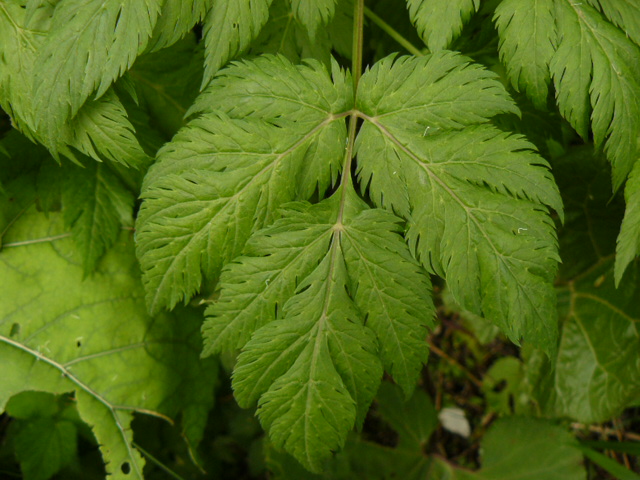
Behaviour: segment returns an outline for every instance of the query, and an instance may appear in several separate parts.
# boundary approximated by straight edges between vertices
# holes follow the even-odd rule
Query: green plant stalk
[[[365,6],[364,12],[368,18],[410,53],[417,56],[422,56],[425,54],[411,43],[392,27],[370,9]]]
[[[352,74],[354,89],[354,94],[357,95],[357,91],[360,78],[362,74],[363,53],[363,36],[364,14],[365,7],[364,0],[355,0],[354,5],[353,39],[352,62]],[[347,145],[340,187],[342,189],[341,196],[340,208],[337,220],[338,224],[342,222],[343,215],[346,198],[347,188],[351,188],[351,164],[353,156],[353,152],[357,130],[358,113],[355,108],[350,112],[349,119],[349,125]]]

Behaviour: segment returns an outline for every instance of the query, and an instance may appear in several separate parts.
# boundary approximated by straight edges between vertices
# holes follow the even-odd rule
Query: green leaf
[[[213,2],[213,6],[207,14],[204,27],[205,47],[205,68],[203,86],[207,85],[216,73],[221,68],[229,61],[245,51],[249,46],[252,40],[256,38],[269,17],[269,10],[272,0],[218,0]]]
[[[640,4],[627,0],[587,0],[588,3],[598,10],[602,11],[611,22],[622,29],[631,40],[640,45]]]
[[[584,139],[588,139],[590,123],[596,146],[604,145],[604,150],[613,167],[613,184],[615,190],[621,186],[640,154],[640,145],[637,139],[637,132],[640,128],[640,55],[640,48],[622,31],[608,21],[588,3],[598,6],[616,24],[624,26],[629,32],[640,33],[635,25],[640,17],[637,13],[638,7],[622,0],[607,2],[592,0],[585,2],[534,0],[506,0],[495,11],[500,40],[501,59],[507,63],[507,73],[513,85],[524,90],[537,106],[543,106],[550,74],[553,79],[558,107],[561,113]],[[625,13],[628,23],[623,23],[621,13]]]
[[[582,445],[578,445],[578,449],[591,461],[602,468],[619,480],[640,480],[640,475],[629,470],[622,466],[615,460],[607,456]]]
[[[422,390],[417,390],[408,400],[400,389],[388,382],[383,382],[376,397],[377,405],[377,413],[399,434],[398,448],[412,450],[417,454],[422,454],[422,449],[427,443],[438,426],[438,418],[436,409],[428,395]]]
[[[561,304],[566,304],[569,308],[564,320],[557,361],[555,378],[559,413],[587,423],[602,422],[617,414],[638,396],[640,389],[637,380],[640,376],[640,333],[637,326],[640,315],[640,310],[637,300],[640,295],[639,279],[640,271],[636,265],[628,271],[620,288],[614,286],[613,259],[609,258],[600,262],[568,284],[559,294]]]
[[[294,64],[300,64],[301,60],[312,58],[321,61],[329,66],[331,45],[328,29],[321,29],[317,31],[314,41],[310,38],[309,31],[296,21],[291,11],[291,2],[287,0],[274,0],[270,9],[269,20],[251,46],[250,53],[263,54],[263,53],[283,55]]]
[[[504,0],[497,7],[495,13],[495,20],[500,39],[499,51],[502,60],[506,65],[507,75],[512,85],[517,91],[526,93],[538,109],[546,109],[549,92],[550,75],[549,64],[557,48],[558,34],[556,30],[554,12],[554,0]]]
[[[42,417],[23,424],[13,439],[14,451],[25,480],[47,480],[72,461],[77,454],[77,428],[71,421],[46,417]]]
[[[434,0],[407,0],[407,6],[412,23],[416,26],[418,33],[431,52],[443,50],[448,47],[460,34],[464,25],[479,8],[480,0],[452,0],[448,1]]]
[[[344,104],[350,99],[341,96],[349,92],[344,74],[334,71],[335,87],[320,65],[295,67],[281,57],[273,57],[227,69],[225,75],[215,80],[211,91],[216,91],[216,84],[240,73],[248,76],[235,79],[235,88],[225,91],[224,100],[210,94],[211,110],[225,109],[237,117],[252,109],[244,120],[229,118],[224,114],[207,113],[193,121],[159,152],[158,159],[147,175],[142,195],[144,199],[137,222],[138,255],[141,263],[149,308],[153,313],[166,306],[170,308],[182,299],[187,299],[200,288],[202,276],[215,280],[223,265],[238,255],[251,233],[272,222],[280,204],[299,198],[307,198],[318,189],[322,194],[338,174],[346,140]],[[288,88],[287,84],[270,77],[260,92],[250,90],[266,76],[258,68],[274,64],[274,74],[313,81],[322,90],[312,90],[303,83],[300,88],[278,100],[279,93]],[[297,113],[275,125],[261,119],[275,114],[279,106],[287,112],[306,109],[315,113],[308,116]]]
[[[14,123],[25,135],[46,145],[57,159],[59,152],[75,160],[75,153],[69,146],[99,161],[106,159],[140,168],[150,161],[135,136],[135,130],[127,118],[127,114],[116,94],[109,91],[99,99],[87,101],[73,119],[67,119],[57,127],[57,133],[53,137],[47,136],[46,131],[38,130],[36,119],[38,114],[34,112],[38,100],[35,96],[33,85],[33,78],[40,67],[38,54],[47,40],[46,33],[51,22],[50,4],[40,5],[31,16],[27,17],[27,11],[12,4],[0,4],[0,31],[9,33],[0,43],[0,55],[6,63],[6,68],[0,69],[0,106],[11,115]],[[52,83],[47,81],[48,87]]]
[[[425,326],[430,325],[434,314],[428,277],[411,256],[399,233],[398,218],[382,210],[370,210],[348,185],[339,189],[332,197],[317,204],[295,203],[284,206],[280,218],[273,225],[255,233],[246,244],[244,253],[224,270],[220,280],[220,299],[206,310],[208,317],[203,327],[205,342],[204,355],[244,346],[233,375],[233,385],[239,405],[247,407],[259,400],[259,416],[275,445],[284,448],[308,468],[317,471],[330,452],[343,444],[347,431],[361,422],[378,384],[381,372],[380,356],[386,369],[400,382],[407,395],[413,390],[416,378],[426,357]]]
[[[640,374],[640,336],[636,324],[640,314],[636,300],[639,294],[637,263],[631,266],[617,289],[614,284],[614,266],[615,236],[623,214],[623,206],[620,197],[612,197],[607,166],[603,159],[592,154],[588,148],[581,148],[567,156],[556,160],[554,167],[567,207],[567,224],[559,231],[560,250],[564,263],[560,273],[560,285],[558,289],[558,306],[563,325],[555,372],[556,409],[558,413],[586,422],[604,421],[622,410],[638,393],[637,379]]]
[[[55,150],[59,135],[67,122],[76,115],[87,99],[95,92],[96,98],[101,97],[115,79],[121,76],[133,63],[135,59],[146,47],[161,6],[161,0],[66,0],[57,5],[54,11],[50,30],[38,55],[37,63],[34,69],[34,114],[36,128],[50,149]]]
[[[195,37],[191,35],[167,48],[140,56],[129,73],[142,106],[147,110],[152,120],[154,127],[161,131],[165,138],[163,142],[171,138],[186,123],[184,119],[187,110],[193,103],[197,95],[202,80],[203,64],[203,52],[196,42]]]
[[[309,35],[312,41],[315,39],[318,29],[324,25],[327,25],[334,15],[336,7],[336,0],[291,0],[292,11],[295,18],[309,31]]]
[[[195,25],[203,20],[206,13],[213,4],[213,0],[193,0],[186,2],[182,0],[164,0],[160,14],[155,25],[151,38],[147,47],[149,51],[157,51],[172,45],[188,34],[192,30]]]
[[[379,384],[383,372],[377,356],[377,344],[374,333],[364,325],[362,315],[348,292],[355,280],[350,278],[344,255],[342,227],[338,221],[337,195],[313,207],[307,206],[308,216],[284,217],[273,229],[287,225],[305,237],[293,243],[325,243],[324,251],[315,251],[315,258],[305,252],[306,261],[313,267],[309,273],[298,281],[293,296],[283,298],[285,302],[280,316],[255,332],[239,357],[233,376],[233,385],[236,397],[241,406],[249,406],[259,398],[258,415],[275,446],[284,448],[310,470],[319,472],[323,461],[334,450],[343,446],[346,435],[358,419],[362,420]],[[279,235],[268,229],[257,235],[286,246],[291,234],[285,230]],[[333,206],[333,221],[328,224],[323,216],[328,206]],[[315,232],[317,236],[304,235],[305,227]],[[295,247],[290,254],[295,259],[298,252]],[[331,238],[327,249],[326,242],[326,236]],[[262,264],[270,257],[262,257]]]
[[[28,134],[34,128],[32,81],[33,83],[33,69],[38,48],[42,42],[42,36],[39,32],[48,30],[50,21],[49,16],[45,15],[40,17],[34,16],[28,23],[26,12],[17,2],[1,2],[0,7],[0,105],[5,112],[11,116],[14,123],[23,133]]]
[[[363,75],[358,91],[357,106],[365,120],[357,138],[358,170],[360,181],[376,205],[393,209],[408,220],[407,238],[425,266],[446,279],[456,301],[465,309],[491,319],[516,343],[523,337],[551,353],[555,348],[557,331],[555,295],[552,285],[558,259],[554,227],[545,205],[550,206],[562,215],[562,203],[546,162],[532,151],[533,146],[521,137],[504,133],[483,123],[499,112],[518,112],[503,88],[490,73],[477,66],[468,64],[464,57],[448,51],[419,58],[385,58]]]
[[[616,286],[620,286],[623,275],[626,269],[636,256],[640,254],[640,161],[636,161],[634,167],[629,176],[624,192],[626,203],[626,208],[619,235],[617,244],[615,266],[615,280]]]
[[[332,234],[334,207],[331,203],[322,203],[312,209],[304,204],[287,204],[286,219],[280,219],[272,226],[251,236],[244,249],[244,254],[224,269],[220,278],[222,293],[221,298],[206,310],[207,320],[202,328],[205,342],[204,355],[242,348],[249,340],[254,331],[281,316],[284,302],[293,295],[301,279],[306,278],[316,267],[318,262],[327,252]]]
[[[115,242],[119,236],[123,226],[132,226],[133,222],[132,216],[133,212],[134,196],[123,184],[116,174],[105,163],[89,162],[84,167],[68,166],[57,174],[65,180],[62,192],[62,207],[66,227],[71,229],[77,250],[81,256],[85,275],[91,273],[96,267],[101,257]]]
[[[86,102],[75,117],[62,127],[61,136],[58,140],[57,147],[51,152],[55,155],[58,150],[70,158],[74,158],[74,153],[65,146],[68,145],[98,161],[108,160],[141,169],[149,164],[151,160],[140,144],[135,134],[135,130],[121,101],[113,91],[109,90],[100,99]]]
[[[107,472],[114,479],[141,479],[144,461],[132,445],[133,434],[129,427],[135,412],[175,418],[180,412],[186,419],[200,418],[199,423],[185,423],[186,435],[197,440],[204,427],[203,419],[212,403],[211,385],[215,377],[215,365],[199,361],[200,343],[198,339],[199,317],[187,311],[180,312],[180,321],[167,315],[151,318],[145,314],[143,296],[130,240],[124,235],[107,255],[94,275],[84,279],[77,252],[62,228],[60,215],[51,213],[48,219],[32,210],[18,220],[8,233],[0,258],[0,288],[7,294],[0,306],[0,356],[3,360],[4,373],[0,379],[0,409],[15,394],[29,390],[43,391],[53,393],[74,392],[80,417],[90,425],[101,448]]]
[[[593,8],[581,3],[571,3],[567,2],[556,2],[556,18],[559,30],[563,35],[550,66],[557,92],[558,104],[561,112],[584,139],[587,135],[590,116],[596,146],[604,144],[604,151],[612,164],[614,189],[618,189],[629,173],[640,152],[636,134],[640,127],[640,65],[637,61],[640,56],[640,48],[629,40],[622,32],[606,21]]]
[[[570,433],[546,420],[527,417],[507,417],[497,421],[486,434],[482,442],[482,468],[472,478],[491,480],[507,480],[515,478],[526,480],[585,480],[586,474],[576,440]]]
[[[375,332],[381,347],[380,356],[385,370],[390,373],[408,398],[413,390],[423,365],[428,359],[428,347],[426,341],[427,328],[432,329],[435,315],[431,294],[431,284],[429,278],[414,259],[399,234],[401,229],[395,216],[377,209],[364,211],[350,222],[344,232],[343,248],[349,276],[354,280],[353,298],[360,311],[366,316],[366,325]]]

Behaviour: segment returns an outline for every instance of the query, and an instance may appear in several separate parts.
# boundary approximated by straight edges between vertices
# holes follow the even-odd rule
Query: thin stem
[[[355,0],[354,5],[353,41],[352,60],[352,71],[354,86],[354,90],[356,90],[362,73],[363,53],[363,39],[364,17],[365,6],[364,5],[364,0]]]
[[[351,165],[357,129],[357,123],[358,119],[357,110],[353,109],[350,114],[349,121],[347,144],[341,179],[341,197],[339,210],[336,224],[341,226],[343,218],[344,209],[349,188],[353,188],[351,182]],[[364,7],[364,0],[355,0],[354,7],[352,71],[354,90],[357,94],[358,85],[362,74],[363,45]]]
[[[140,446],[140,445],[135,442],[132,442],[134,447],[137,449],[146,457],[153,463],[170,476],[177,480],[185,480],[181,476],[176,473],[166,466],[151,454]]]
[[[397,31],[371,10],[366,7],[364,11],[367,17],[410,53],[417,56],[422,56],[425,54],[416,47]]]

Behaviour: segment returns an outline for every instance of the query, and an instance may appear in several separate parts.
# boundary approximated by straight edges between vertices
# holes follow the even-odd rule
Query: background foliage
[[[0,476],[25,480],[115,478],[332,478],[535,479],[640,478],[638,420],[640,389],[640,266],[640,8],[625,0],[366,0],[0,0],[0,409]]]

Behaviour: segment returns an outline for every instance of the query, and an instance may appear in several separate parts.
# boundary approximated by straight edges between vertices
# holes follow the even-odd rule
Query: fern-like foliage
[[[472,14],[478,10],[480,5],[480,0],[453,0],[449,1],[429,0],[407,0],[407,7],[412,21],[416,27],[420,36],[431,51],[438,51],[447,48],[460,34],[464,24],[468,21]]]
[[[76,115],[90,95],[102,96],[114,80],[121,76],[133,63],[138,54],[144,50],[156,21],[162,1],[156,0],[131,0],[127,1],[113,0],[106,1],[100,0],[67,0],[56,6],[51,21],[51,30],[38,54],[36,67],[34,71],[34,101],[35,124],[50,148],[55,148],[56,142],[67,121]]]
[[[562,212],[560,197],[545,162],[522,137],[505,134],[487,123],[494,114],[519,112],[495,76],[458,54],[444,52],[421,58],[385,58],[362,76],[355,99],[349,76],[334,65],[331,75],[317,61],[296,67],[282,56],[265,56],[232,65],[216,76],[188,114],[195,117],[162,151],[146,177],[137,229],[138,251],[151,312],[189,298],[200,288],[203,278],[219,279],[220,299],[208,308],[204,329],[206,354],[242,348],[232,381],[238,402],[246,407],[258,402],[258,415],[275,444],[285,448],[309,469],[318,471],[324,459],[343,444],[347,431],[362,421],[385,368],[409,395],[427,353],[423,339],[434,318],[427,270],[445,277],[462,305],[493,320],[515,341],[525,338],[552,353],[557,333],[554,290],[551,285],[558,259],[553,226],[546,207]],[[372,209],[355,192],[349,166],[355,153],[360,191],[379,208]],[[317,204],[287,202],[324,196],[342,172],[338,190]],[[362,121],[357,140],[347,133],[345,118],[350,117],[350,130]]]
[[[524,91],[539,107],[546,103],[548,83],[552,80],[556,91],[556,100],[561,113],[583,138],[587,139],[591,128],[596,146],[602,146],[611,163],[614,191],[621,187],[633,169],[640,155],[638,132],[640,128],[640,73],[638,40],[640,36],[638,6],[635,2],[590,0],[586,2],[535,0],[504,0],[496,10],[496,22],[501,39],[500,54],[507,67],[507,73],[514,87]],[[616,261],[616,276],[618,283],[632,258],[639,252],[639,234],[637,226],[640,220],[636,182],[630,182],[627,188],[628,210],[619,238],[618,257]]]
[[[562,212],[561,199],[544,161],[530,150],[534,147],[521,137],[509,136],[484,123],[494,114],[515,111],[515,106],[491,74],[476,66],[467,64],[463,57],[446,52],[422,58],[384,59],[363,76],[357,106],[367,121],[358,136],[358,164],[362,187],[368,187],[374,203],[395,210],[408,219],[407,238],[425,265],[433,272],[446,278],[453,294],[464,308],[476,312],[483,312],[516,342],[524,336],[543,348],[552,349],[557,332],[552,281],[558,259],[553,225],[542,203]]]
[[[257,36],[269,17],[269,10],[272,0],[221,0],[213,2],[212,7],[207,14],[204,33],[205,37],[206,59],[203,85],[207,84],[218,70],[230,60],[247,49],[251,41]]]

